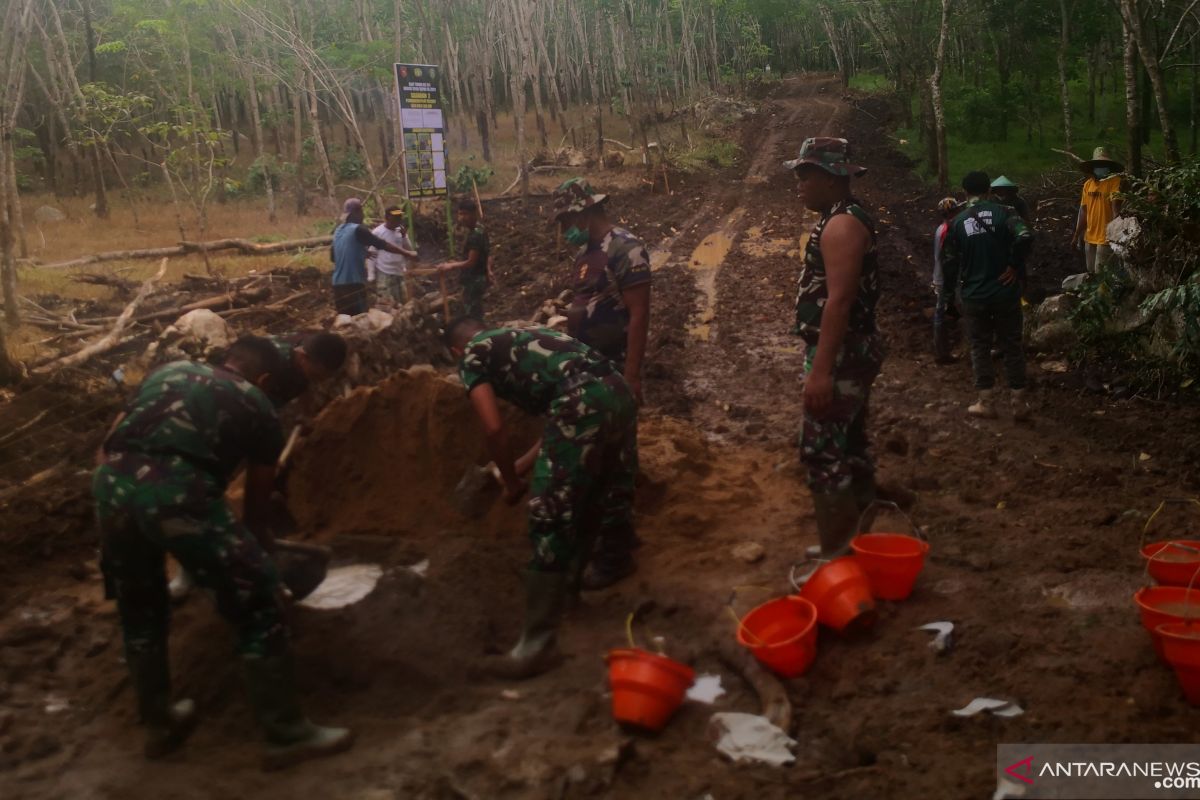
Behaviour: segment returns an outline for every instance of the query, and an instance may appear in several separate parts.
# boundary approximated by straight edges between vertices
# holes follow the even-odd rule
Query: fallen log
[[[245,239],[233,238],[199,242],[183,242],[171,247],[102,252],[87,255],[65,261],[38,266],[43,269],[61,269],[111,261],[159,258],[199,253],[210,253],[223,250],[236,250],[243,255],[268,255],[331,245],[332,235],[271,243],[257,243]]]
[[[65,471],[69,462],[65,459],[52,466],[39,472],[15,485],[0,491],[0,505],[4,503],[21,492],[46,482],[56,477]]]
[[[130,323],[137,308],[150,292],[154,284],[164,276],[169,259],[163,257],[158,272],[143,283],[134,299],[124,309],[109,332],[96,341],[67,356],[52,361],[34,369],[35,374],[77,366],[100,354],[107,352],[122,343],[124,339],[122,335]]]
[[[223,310],[253,305],[269,298],[271,290],[266,285],[243,290],[228,292],[181,306],[149,313],[136,317],[132,321],[136,323],[143,323],[181,316],[187,312],[200,309]],[[112,322],[117,318],[105,317],[83,320],[80,324],[90,324]]]

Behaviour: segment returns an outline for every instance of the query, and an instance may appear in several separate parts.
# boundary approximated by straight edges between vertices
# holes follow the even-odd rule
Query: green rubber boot
[[[865,478],[855,477],[851,487],[860,516],[859,522],[857,524],[856,533],[868,532],[874,522],[877,515],[877,507],[874,505],[877,499],[876,485],[873,476]]]
[[[162,758],[178,749],[186,740],[195,728],[197,717],[194,703],[187,699],[171,704],[170,699],[170,685],[168,655],[165,646],[127,654],[127,661],[137,697],[140,718],[146,729],[144,748],[145,757],[152,760]]]
[[[244,658],[243,662],[248,692],[258,720],[263,730],[266,743],[262,764],[263,770],[277,770],[311,759],[338,754],[350,748],[355,740],[350,729],[319,726],[311,722],[304,714],[298,702],[294,679],[294,669],[291,655],[285,654],[262,658]]]
[[[853,488],[830,493],[813,492],[814,509],[817,523],[821,559],[832,559],[849,553],[850,542],[857,533],[860,512]]]
[[[561,658],[556,646],[557,633],[570,579],[570,573],[528,570],[523,574],[526,590],[526,603],[524,629],[518,642],[507,654],[486,656],[479,665],[482,673],[495,677],[514,680],[527,679],[543,673],[557,666]]]

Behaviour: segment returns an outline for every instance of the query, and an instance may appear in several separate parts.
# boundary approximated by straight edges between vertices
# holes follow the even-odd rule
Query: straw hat
[[[1081,171],[1090,176],[1094,168],[1100,166],[1108,166],[1112,172],[1124,172],[1124,165],[1114,160],[1109,154],[1107,150],[1103,145],[1094,149],[1093,157],[1089,160],[1084,160],[1080,162],[1080,167]]]

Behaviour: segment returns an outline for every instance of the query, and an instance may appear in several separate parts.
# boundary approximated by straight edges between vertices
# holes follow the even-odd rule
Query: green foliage
[[[1111,330],[1111,324],[1121,301],[1128,295],[1132,287],[1132,283],[1127,272],[1115,262],[1110,262],[1107,267],[1088,279],[1078,292],[1078,304],[1069,317],[1084,347],[1097,347],[1113,344],[1114,335]]]
[[[244,182],[244,188],[246,192],[257,195],[265,194],[267,186],[268,175],[271,182],[271,187],[278,192],[281,186],[281,172],[272,156],[266,155],[261,158],[255,160],[248,169]]]
[[[365,160],[357,150],[346,150],[331,165],[335,173],[340,180],[349,180],[364,177],[367,173]]]
[[[460,194],[472,192],[473,180],[476,187],[483,188],[494,174],[494,170],[491,166],[475,167],[464,163],[454,174],[450,180],[450,187],[452,192]]]
[[[686,170],[695,171],[717,168],[728,168],[735,164],[741,152],[739,145],[729,139],[710,139],[697,144],[691,149],[685,152],[676,159],[680,167]]]

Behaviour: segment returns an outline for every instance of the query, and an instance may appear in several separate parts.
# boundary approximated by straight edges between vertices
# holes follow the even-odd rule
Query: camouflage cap
[[[834,175],[859,177],[867,171],[865,167],[849,163],[850,144],[846,139],[833,137],[809,137],[803,143],[797,158],[784,162],[785,169],[794,170],[804,165],[816,166]]]
[[[578,212],[601,204],[607,201],[608,195],[597,193],[583,177],[577,177],[568,180],[561,184],[553,193],[553,204],[551,212],[551,218],[556,220],[565,214]]]

